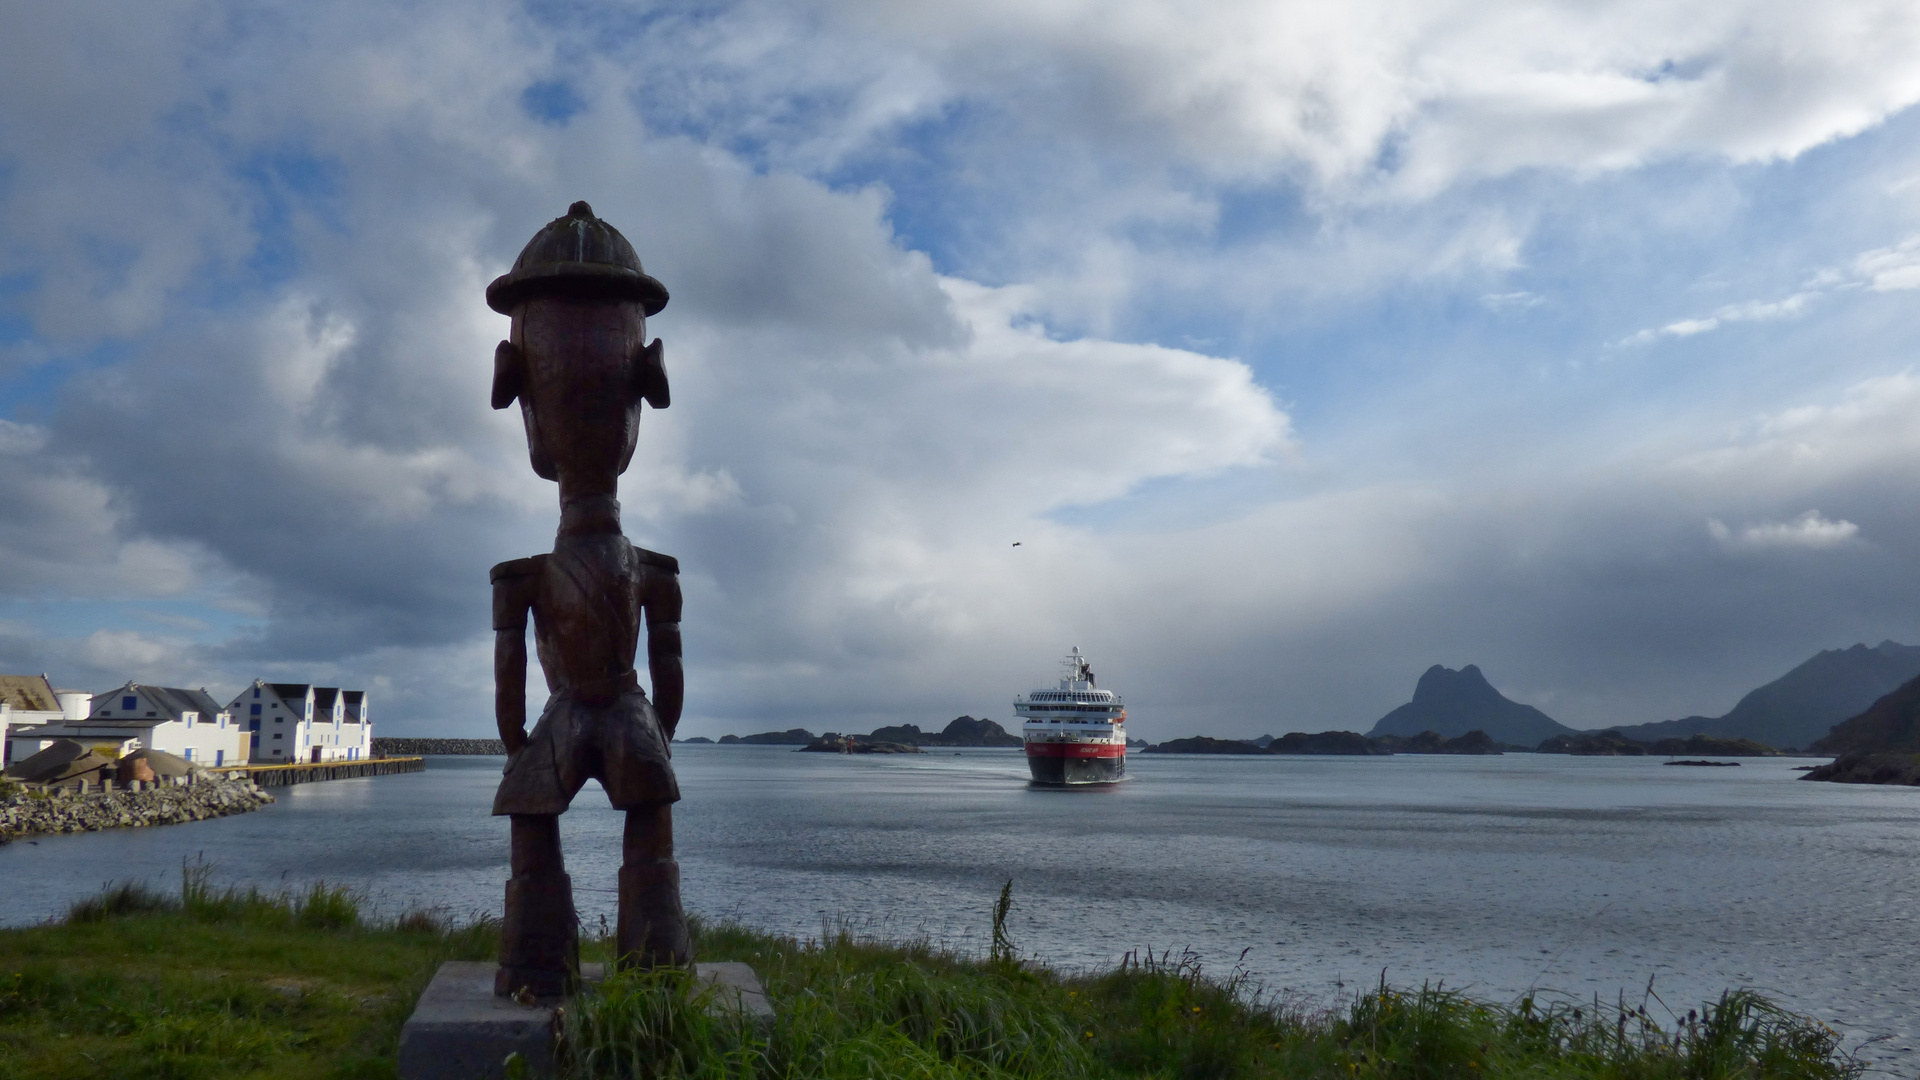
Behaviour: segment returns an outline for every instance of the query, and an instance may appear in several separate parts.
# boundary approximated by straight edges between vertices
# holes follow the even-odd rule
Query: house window
[[[133,696],[123,696],[121,708],[129,711],[137,709],[137,697]]]
[[[250,737],[250,749],[257,752],[259,749],[260,737],[257,732]]]
[[[217,750],[215,763],[216,767],[224,764],[224,750]]]
[[[262,711],[260,704],[254,704],[250,706],[250,716],[259,717]]]
[[[249,730],[257,733],[260,729],[260,721],[257,717],[249,720]]]
[[[184,749],[183,754],[184,759],[190,762],[194,760],[194,748],[190,747]]]
[[[253,696],[256,700],[260,698],[260,689],[257,687],[253,689]],[[254,706],[256,712],[259,706]]]
[[[183,718],[187,727],[190,729],[194,726],[198,714],[190,711],[183,713]]]
[[[285,738],[283,733],[276,732],[273,736],[274,740],[279,740]],[[276,749],[276,753],[278,752]]]

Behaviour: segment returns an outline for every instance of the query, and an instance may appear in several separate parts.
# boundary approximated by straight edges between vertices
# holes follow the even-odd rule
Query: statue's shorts
[[[557,815],[565,811],[588,777],[601,782],[615,810],[675,802],[681,797],[670,763],[668,747],[653,708],[643,692],[630,689],[606,704],[594,705],[578,700],[574,690],[564,689],[550,697],[527,742],[509,757],[493,806],[493,815]]]

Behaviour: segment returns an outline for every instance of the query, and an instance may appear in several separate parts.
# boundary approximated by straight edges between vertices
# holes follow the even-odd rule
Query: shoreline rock
[[[175,824],[254,811],[277,800],[254,785],[245,781],[201,779],[185,785],[165,784],[139,791],[68,793],[68,788],[49,791],[18,789],[0,801],[0,845],[24,837]]]
[[[797,752],[875,754],[920,754],[926,752],[916,746],[888,741],[875,741],[863,736],[843,736],[831,732],[822,736],[814,742],[799,748]]]
[[[1804,773],[1799,779],[1844,783],[1907,786],[1920,786],[1920,754],[1894,753],[1855,753],[1845,755],[1826,765],[1817,766]]]
[[[505,756],[506,750],[503,741],[496,739],[376,737],[372,740],[372,754],[377,757],[452,756]]]

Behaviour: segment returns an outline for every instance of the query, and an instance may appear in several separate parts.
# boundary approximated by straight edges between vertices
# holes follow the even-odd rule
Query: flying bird
[[[1022,543],[1017,541],[1012,544],[1013,547],[1017,547],[1022,546]]]

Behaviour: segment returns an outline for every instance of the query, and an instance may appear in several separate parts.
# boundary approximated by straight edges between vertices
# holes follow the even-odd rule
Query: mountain
[[[998,723],[988,719],[976,719],[967,714],[952,720],[942,732],[924,732],[913,724],[880,727],[868,736],[855,736],[874,742],[891,742],[919,746],[960,747],[1006,747],[1023,745],[1021,736],[1008,733]]]
[[[1265,756],[1268,751],[1241,740],[1228,740],[1202,736],[1195,736],[1171,740],[1146,747],[1143,753],[1168,754],[1200,754]]]
[[[1391,711],[1374,725],[1368,736],[1375,738],[1391,735],[1409,739],[1431,730],[1445,738],[1456,738],[1478,729],[1497,742],[1528,746],[1574,731],[1556,722],[1537,709],[1508,700],[1492,687],[1475,664],[1456,671],[1435,664],[1420,677],[1411,702]]]
[[[1920,677],[1916,677],[1882,697],[1860,714],[1835,725],[1825,737],[1810,742],[1809,749],[1822,754],[1920,753]]]
[[[1903,645],[1889,640],[1871,648],[1859,643],[1847,649],[1824,650],[1777,679],[1748,693],[1724,716],[1712,718],[1695,716],[1678,720],[1610,728],[1630,738],[1649,742],[1695,734],[1750,739],[1777,748],[1804,748],[1825,737],[1833,726],[1863,713],[1879,699],[1920,675],[1920,647]]]
[[[1267,748],[1268,753],[1294,755],[1323,755],[1386,756],[1393,753],[1377,742],[1353,732],[1343,731],[1330,731],[1315,733],[1288,733],[1273,741]]]
[[[1453,739],[1445,739],[1435,732],[1427,731],[1411,738],[1388,735],[1374,741],[1394,753],[1418,754],[1499,755],[1504,753],[1502,747],[1483,731],[1475,730]]]
[[[781,732],[767,732],[741,737],[730,735],[721,736],[719,743],[729,745],[796,745],[803,746],[815,741],[815,736],[804,729],[796,728]]]

